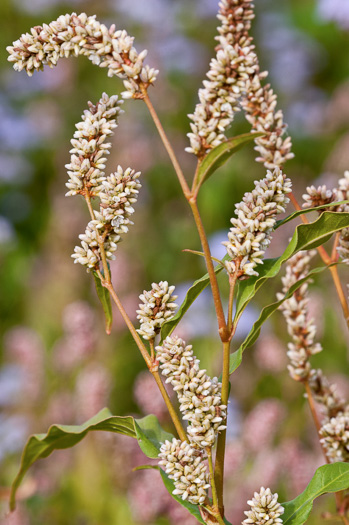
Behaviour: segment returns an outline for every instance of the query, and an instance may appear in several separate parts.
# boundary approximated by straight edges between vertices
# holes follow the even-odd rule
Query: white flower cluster
[[[305,201],[303,204],[303,208],[309,208],[321,206],[328,204],[335,201],[337,197],[335,190],[331,190],[326,187],[326,185],[319,186],[317,189],[314,185],[306,188],[307,193],[303,195],[303,200]]]
[[[155,81],[158,71],[143,65],[143,63],[148,51],[144,50],[139,55],[133,45],[134,38],[130,36],[123,30],[116,30],[114,25],[109,28],[97,21],[95,16],[88,16],[84,13],[79,14],[74,13],[61,16],[56,20],[47,25],[33,27],[30,33],[25,33],[7,49],[10,55],[8,60],[14,63],[14,69],[18,71],[25,69],[30,77],[35,70],[42,70],[45,64],[52,68],[56,65],[59,58],[80,55],[87,56],[94,64],[108,68],[108,76],[113,77],[115,75],[124,80],[124,84],[127,91],[122,95],[127,99],[142,94],[138,85],[142,82],[146,87]]]
[[[233,226],[228,234],[228,241],[224,242],[228,254],[232,260],[225,263],[228,273],[238,272],[238,277],[258,275],[254,268],[258,264],[262,264],[262,257],[271,240],[271,235],[276,223],[276,215],[285,211],[285,207],[289,200],[286,193],[291,192],[291,182],[277,167],[273,172],[269,171],[264,179],[255,182],[255,189],[245,194],[242,201],[235,206],[235,212],[238,217],[230,219]]]
[[[311,370],[311,366],[309,360],[310,356],[319,353],[322,349],[320,343],[315,343],[314,338],[316,334],[316,328],[313,319],[308,319],[308,284],[306,281],[295,291],[292,297],[284,302],[280,307],[286,320],[288,331],[293,341],[287,345],[289,349],[287,353],[290,360],[288,367],[289,372],[292,378],[298,381],[302,381],[308,379]],[[276,294],[279,301],[287,293],[290,287],[309,273],[309,264],[312,257],[316,254],[315,250],[311,251],[301,251],[289,259],[286,266],[286,274],[282,279],[283,286],[282,293]]]
[[[216,377],[212,379],[199,366],[200,362],[193,354],[191,345],[186,346],[185,342],[177,336],[167,337],[162,346],[156,348],[156,358],[161,363],[162,374],[167,377],[166,383],[171,383],[177,394],[184,420],[189,422],[187,433],[191,443],[203,448],[213,446],[218,432],[226,428],[225,424],[226,416],[226,406],[221,404],[221,385]]]
[[[242,523],[244,525],[271,525],[282,524],[282,518],[279,517],[284,513],[284,509],[278,501],[278,494],[271,492],[270,488],[261,487],[259,494],[255,491],[253,499],[247,502],[252,509],[244,512],[247,517]]]
[[[234,119],[234,112],[239,111],[239,99],[249,76],[254,74],[256,67],[255,55],[252,51],[254,47],[248,34],[254,15],[251,4],[251,0],[222,0],[219,4],[219,12],[217,16],[221,23],[218,29],[219,35],[215,38],[219,41],[216,57],[210,62],[210,69],[207,75],[208,80],[203,80],[204,87],[199,90],[199,101],[193,114],[187,116],[192,120],[191,125],[192,132],[188,134],[190,145],[186,150],[200,157],[204,156],[207,150],[220,144],[226,140],[224,133]]]
[[[140,173],[128,168],[124,171],[119,165],[117,171],[106,177],[101,180],[101,190],[98,195],[100,199],[100,211],[94,211],[95,219],[90,221],[86,229],[85,233],[79,236],[81,240],[81,246],[76,246],[72,257],[76,260],[73,262],[85,265],[89,269],[95,268],[101,260],[101,255],[99,245],[102,241],[107,259],[115,259],[114,253],[121,238],[121,234],[127,233],[129,225],[133,224],[129,217],[134,213],[134,209],[132,205],[136,202],[141,185],[138,180]]]
[[[343,412],[345,404],[343,400],[336,392],[336,386],[329,383],[329,382],[320,369],[311,369],[308,380],[309,381],[309,385],[316,401],[322,407],[322,411],[328,419],[334,417],[340,412]]]
[[[339,412],[336,417],[331,418],[323,424],[320,430],[321,440],[320,440],[326,451],[327,456],[331,462],[349,462],[349,407],[343,412]]]
[[[178,305],[174,302],[178,297],[173,295],[176,286],[169,286],[167,281],[162,281],[159,283],[152,283],[152,289],[149,291],[144,291],[139,297],[143,303],[139,305],[140,309],[137,312],[137,317],[140,321],[140,328],[136,331],[146,340],[154,339],[156,335],[160,332],[162,324],[174,315],[174,311]]]
[[[104,141],[114,132],[112,130],[117,127],[117,118],[122,112],[120,106],[123,101],[118,99],[117,95],[110,97],[104,92],[96,106],[89,102],[89,109],[84,111],[81,122],[77,123],[74,138],[70,141],[73,147],[70,151],[71,155],[71,159],[70,163],[66,165],[68,171],[69,179],[66,185],[69,190],[66,194],[68,196],[87,193],[91,196],[97,196],[102,187],[102,183],[105,179],[105,174],[104,172],[106,159],[104,156],[110,153],[111,144]]]
[[[210,486],[209,481],[209,477],[203,456],[203,451],[193,447],[188,442],[181,442],[180,440],[173,438],[172,442],[166,440],[161,446],[159,456],[162,460],[158,463],[165,467],[165,471],[174,482],[175,488],[172,494],[180,496],[183,500],[187,500],[191,503],[198,505],[203,504],[207,496],[207,491]]]
[[[253,130],[264,133],[264,137],[256,138],[256,149],[259,153],[258,161],[262,161],[267,169],[273,169],[293,157],[291,150],[291,138],[281,138],[287,129],[283,121],[283,115],[280,110],[276,111],[277,98],[268,84],[262,88],[261,81],[267,76],[267,72],[260,72],[257,55],[254,51],[253,39],[249,34],[251,22],[254,17],[252,0],[220,0],[218,18],[222,24],[218,28],[219,36],[215,37],[218,42],[216,57],[211,61],[207,79],[203,82],[204,87],[199,90],[199,103],[196,107],[194,114],[188,115],[191,120],[190,147],[185,149],[201,158],[208,150],[220,144],[226,140],[224,133],[233,121],[235,112],[240,110],[239,103],[244,108],[247,120],[251,123]]]
[[[291,152],[292,144],[290,136],[283,138],[288,126],[283,122],[283,113],[280,109],[276,111],[277,97],[271,88],[269,84],[262,86],[261,82],[267,73],[258,71],[253,77],[248,80],[246,87],[246,96],[243,97],[242,106],[245,112],[246,118],[252,126],[253,131],[262,132],[266,135],[255,139],[256,146],[255,149],[259,154],[255,161],[262,162],[267,169],[273,169],[276,167],[281,167],[287,160],[292,159],[295,155]]]

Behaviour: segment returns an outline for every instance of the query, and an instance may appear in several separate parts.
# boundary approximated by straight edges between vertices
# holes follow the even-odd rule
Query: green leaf
[[[264,135],[264,133],[257,132],[259,133],[247,133],[232,138],[212,149],[204,158],[201,163],[198,170],[197,185],[198,190],[204,182],[238,150],[248,143],[259,137]]]
[[[200,514],[199,507],[200,506],[192,504],[185,500],[183,500],[179,497],[172,494],[175,489],[174,483],[163,470],[159,470],[164,484],[167,490],[171,495],[173,499],[177,501],[177,502],[188,510],[201,524],[205,524]]]
[[[192,286],[188,290],[185,298],[178,310],[176,314],[170,319],[164,323],[161,328],[161,342],[168,336],[172,333],[189,308],[195,300],[200,294],[208,285],[210,281],[208,273],[202,277],[194,282]],[[224,268],[220,265],[215,268],[215,274],[220,273]],[[223,259],[223,261],[230,258],[226,255]]]
[[[334,202],[311,208],[307,208],[300,210],[296,211],[288,216],[284,219],[276,222],[275,230],[279,228],[281,226],[302,215],[315,211],[321,211],[325,209],[326,208],[331,208],[331,207],[349,203],[349,200],[344,200],[346,201],[342,201]]]
[[[160,471],[161,470],[159,466],[155,465],[149,465],[145,464],[147,465],[141,465],[136,467],[132,469],[132,472],[134,472],[142,470],[147,470],[151,469],[152,470],[156,470]]]
[[[173,435],[163,430],[155,415],[149,415],[141,419],[134,419],[134,426],[139,445],[144,454],[148,457],[154,459],[158,457],[160,447],[160,443],[162,443],[166,440],[172,441]]]
[[[281,305],[284,301],[291,297],[296,290],[313,275],[322,272],[328,268],[326,265],[321,267],[318,267],[312,270],[303,278],[299,280],[291,287],[281,300],[271,303],[263,308],[258,318],[253,325],[252,328],[239,349],[232,353],[230,357],[230,364],[229,373],[232,374],[241,364],[243,352],[255,342],[259,336],[262,325]]]
[[[106,329],[106,333],[110,336],[112,324],[112,308],[110,296],[109,291],[103,286],[99,277],[97,273],[93,271],[93,275],[95,283],[96,289],[97,294],[99,298],[103,308],[105,316]]]
[[[293,500],[282,504],[285,509],[285,513],[282,517],[283,525],[301,525],[305,523],[312,509],[314,499],[326,493],[331,493],[349,489],[349,463],[336,463],[325,465],[317,469],[314,476],[305,490]]]
[[[66,425],[52,425],[46,434],[42,434],[32,435],[27,442],[22,454],[20,469],[13,483],[11,491],[10,506],[12,511],[15,507],[16,492],[24,476],[32,464],[39,459],[48,457],[54,450],[63,449],[72,447],[78,443],[91,431],[106,431],[126,435],[137,439],[141,449],[148,458],[157,458],[160,447],[160,443],[167,439],[172,440],[173,436],[162,429],[157,419],[153,414],[137,420],[130,416],[121,417],[112,415],[108,409],[105,408],[96,415],[81,425],[74,426]]]
[[[333,233],[349,226],[349,213],[325,212],[312,223],[306,224],[302,224],[297,226],[291,241],[284,252],[279,258],[269,259],[265,259],[258,269],[259,275],[239,282],[239,291],[237,297],[235,320],[239,319],[243,311],[259,289],[267,280],[275,276],[279,273],[282,264],[298,251],[317,247],[325,242],[330,238]],[[187,292],[186,296],[175,316],[170,319],[163,324],[161,330],[161,341],[171,334],[197,297],[208,286],[210,281],[207,272],[204,276],[194,282]],[[220,265],[215,268],[216,275],[224,269]],[[222,261],[230,260],[227,254]]]
[[[259,275],[240,282],[239,291],[237,297],[235,320],[239,319],[243,311],[261,286],[269,279],[274,277],[279,273],[282,264],[300,250],[307,250],[315,248],[325,243],[336,232],[349,226],[349,213],[324,212],[314,222],[307,224],[301,224],[297,226],[290,242],[282,255],[278,258],[264,260],[264,264],[258,268]]]

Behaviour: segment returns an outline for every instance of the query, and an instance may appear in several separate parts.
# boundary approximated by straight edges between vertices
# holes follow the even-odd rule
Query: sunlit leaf
[[[105,408],[92,418],[80,425],[52,425],[46,434],[40,434],[32,435],[27,442],[22,454],[20,469],[12,485],[10,503],[10,507],[13,511],[15,507],[16,492],[24,476],[30,467],[35,462],[39,459],[48,457],[54,450],[70,448],[78,443],[91,431],[104,431],[122,434],[137,439],[140,447],[144,453],[150,458],[157,458],[160,447],[160,443],[167,439],[172,440],[173,436],[162,429],[157,419],[153,414],[141,419],[135,419],[130,416],[121,417],[112,415],[109,410]]]
[[[327,269],[327,265],[326,266],[318,267],[310,271],[307,276],[297,281],[288,291],[281,300],[276,301],[264,307],[261,312],[258,318],[253,325],[249,333],[239,348],[239,349],[232,353],[230,357],[230,366],[229,371],[231,375],[241,364],[243,352],[249,347],[253,345],[258,338],[263,323],[268,320],[271,315],[279,308],[284,301],[291,297],[294,292],[305,282],[315,274],[320,273]]]
[[[283,525],[303,525],[306,521],[312,509],[314,499],[326,493],[338,492],[349,488],[349,464],[339,462],[322,466],[316,471],[314,476],[305,490],[301,494],[291,501],[281,504],[285,508],[285,512],[282,518]]]
[[[349,226],[349,213],[324,212],[314,222],[307,224],[301,224],[297,226],[290,242],[284,252],[279,258],[271,259],[266,259],[263,264],[258,267],[259,275],[250,278],[240,283],[239,290],[237,297],[235,319],[238,319],[247,305],[262,285],[269,279],[274,277],[279,273],[282,264],[300,250],[307,250],[315,248],[323,244],[336,232]]]
[[[349,200],[344,200],[346,201],[342,201],[334,202],[311,208],[306,208],[294,212],[285,218],[279,221],[277,221],[275,228],[276,229],[283,225],[300,216],[308,213],[316,211],[318,212],[323,210],[327,208],[336,207],[345,204],[349,203]]]
[[[205,156],[200,165],[198,170],[197,187],[198,188],[221,166],[237,151],[250,142],[259,137],[264,135],[264,133],[257,132],[259,133],[247,133],[232,138],[214,148]]]

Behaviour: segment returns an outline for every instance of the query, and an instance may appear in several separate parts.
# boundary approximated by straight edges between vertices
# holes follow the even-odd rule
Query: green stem
[[[212,457],[212,447],[206,447],[206,451],[208,458],[210,476],[210,480],[212,493],[212,499],[213,505],[216,510],[218,510],[218,500],[217,493],[214,476],[214,471]]]
[[[185,178],[174,151],[161,123],[156,111],[149,98],[146,87],[141,85],[140,87],[143,95],[143,99],[148,109],[175,170],[184,195],[191,208],[202,245],[211,286],[221,338],[227,338],[227,332],[224,313],[220,296],[217,280],[205,231],[196,202],[196,198],[192,193]]]
[[[104,273],[104,279],[106,283],[111,284],[111,278],[109,269],[105,252],[104,243],[101,239],[98,231],[96,227],[96,232],[98,245],[101,257],[102,264]],[[92,207],[90,194],[89,193],[87,189],[86,191],[85,198],[91,218],[91,220],[95,220],[95,216],[94,211]]]
[[[229,336],[226,325],[224,312],[216,275],[214,268],[210,250],[207,238],[200,214],[197,204],[195,200],[190,199],[189,202],[199,235],[205,258],[206,266],[208,271],[217,318],[219,330],[219,334],[222,340],[227,339]]]
[[[146,89],[144,85],[139,85],[143,95],[143,99],[149,111],[157,129],[159,133],[161,139],[169,156],[174,168],[181,186],[183,192],[187,199],[191,196],[190,189],[185,178],[174,151],[170,142],[168,139],[163,127],[154,107],[151,102]]]
[[[226,441],[226,430],[222,430],[218,435],[217,444],[215,468],[215,483],[217,491],[218,501],[218,506],[221,516],[224,516],[223,490],[224,480],[224,465]],[[229,390],[229,375],[230,353],[230,341],[223,342],[223,363],[222,386],[221,396],[222,404],[228,406]]]

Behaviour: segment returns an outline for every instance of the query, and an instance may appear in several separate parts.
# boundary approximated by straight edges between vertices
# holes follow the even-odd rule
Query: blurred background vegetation
[[[0,517],[6,513],[8,488],[18,468],[20,452],[30,432],[44,432],[51,423],[80,423],[107,404],[116,415],[143,415],[153,409],[166,427],[171,428],[155,389],[143,372],[143,363],[117,312],[111,336],[103,332],[103,316],[89,275],[69,258],[89,217],[82,201],[64,198],[71,136],[89,99],[95,103],[104,90],[110,95],[122,91],[122,83],[84,59],[61,60],[55,69],[37,73],[31,78],[13,71],[4,49],[32,26],[47,23],[64,13],[84,11],[110,26],[112,22],[136,36],[136,49],[149,49],[148,63],[161,71],[150,94],[189,180],[195,167],[195,157],[184,152],[189,125],[186,115],[192,111],[213,51],[218,0],[1,0],[0,5],[1,42],[0,53],[0,483]],[[261,65],[270,72],[270,81],[279,98],[293,140],[295,157],[286,168],[299,199],[308,184],[327,184],[331,189],[349,166],[349,5],[347,0],[258,0],[253,31]],[[233,380],[229,426],[227,516],[239,524],[248,499],[263,483],[280,492],[281,500],[290,499],[302,491],[322,459],[300,385],[291,381],[286,370],[287,333],[279,312],[263,329],[260,341],[248,353]],[[130,438],[93,435],[73,450],[56,453],[32,469],[23,486],[18,512],[3,522],[24,525],[122,525],[196,523],[167,498],[155,471],[132,472],[132,468],[147,461]],[[142,189],[133,228],[121,244],[112,267],[115,285],[134,321],[140,293],[155,281],[166,280],[175,285],[181,302],[189,285],[205,271],[201,258],[181,251],[185,248],[200,249],[190,212],[145,106],[140,101],[126,101],[106,170],[113,171],[118,164],[142,171]],[[235,204],[265,172],[262,166],[255,163],[252,145],[237,153],[203,188],[199,203],[214,255],[220,256]],[[339,305],[327,274],[313,284],[311,306],[325,351],[314,359],[314,366],[324,367],[345,397],[349,395],[347,337]],[[195,345],[196,353],[210,373],[220,374],[219,344],[209,291],[198,299],[177,332]],[[238,338],[244,337],[263,304],[272,301],[281,286],[279,280],[265,287],[241,322]],[[279,255],[287,243],[294,222],[275,234],[268,256]],[[333,508],[332,498],[320,500],[309,523],[318,523],[321,511]],[[229,134],[236,135],[250,130],[242,115],[238,115]]]

